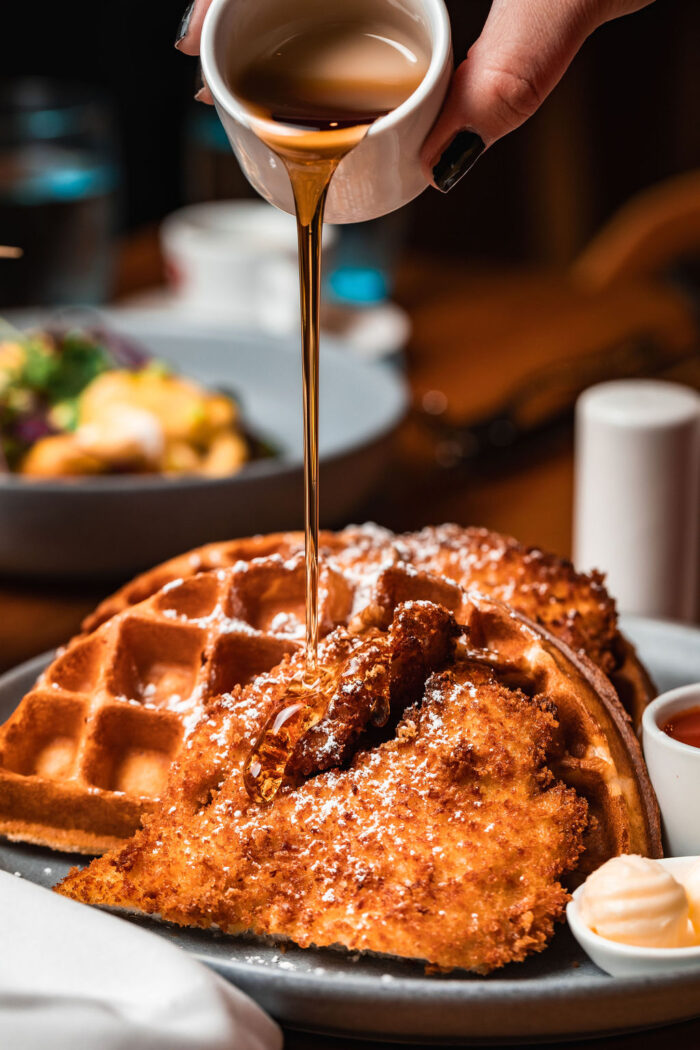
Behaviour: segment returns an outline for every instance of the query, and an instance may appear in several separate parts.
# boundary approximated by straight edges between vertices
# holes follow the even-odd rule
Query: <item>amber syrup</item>
[[[318,665],[319,492],[318,488],[319,322],[321,271],[321,238],[325,203],[331,179],[342,158],[361,141],[372,123],[404,101],[418,86],[427,68],[427,56],[382,26],[364,23],[334,22],[315,26],[304,32],[285,36],[241,70],[231,73],[232,90],[248,108],[253,130],[285,164],[292,186],[297,222],[300,286],[304,438],[304,510],[306,574],[306,633],[305,666],[301,680],[291,683],[283,706],[268,719],[245,765],[245,783],[250,796],[258,801],[271,802],[282,783],[291,756],[305,734],[324,717],[327,707],[322,669]]]

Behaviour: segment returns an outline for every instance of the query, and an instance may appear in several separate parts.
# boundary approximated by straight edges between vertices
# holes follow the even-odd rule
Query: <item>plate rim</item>
[[[638,625],[644,630],[669,630],[689,640],[693,638],[700,644],[700,624],[696,625],[670,618],[646,616],[640,614],[620,611],[618,615],[619,623],[623,634],[626,634],[626,627],[631,626],[633,630]]]

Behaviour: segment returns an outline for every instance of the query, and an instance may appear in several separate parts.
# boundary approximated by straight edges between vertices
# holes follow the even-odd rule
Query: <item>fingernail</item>
[[[188,32],[191,18],[195,4],[195,0],[191,0],[186,9],[183,15],[178,28],[175,42],[175,46],[177,49]]]
[[[202,70],[201,61],[198,61],[196,75],[194,100],[200,102],[205,102],[208,100],[204,97],[207,90],[207,86],[204,80]]]
[[[433,179],[438,189],[445,193],[452,189],[467,173],[473,166],[485,148],[485,144],[475,132],[464,130],[457,134],[441,155],[433,169]]]

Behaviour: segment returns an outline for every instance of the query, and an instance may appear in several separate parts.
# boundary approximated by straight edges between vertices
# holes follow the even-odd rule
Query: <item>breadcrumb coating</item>
[[[261,729],[298,671],[299,656],[218,700],[190,738],[159,810],[127,845],[68,875],[58,890],[84,902],[146,912],[177,923],[289,939],[302,946],[329,946],[419,960],[439,970],[462,968],[484,973],[545,948],[569,897],[559,880],[578,863],[587,817],[586,802],[554,776],[547,763],[557,730],[556,712],[545,696],[529,696],[468,656],[448,657],[433,645],[431,663],[447,662],[446,668],[430,673],[417,698],[381,743],[365,739],[353,723],[353,753],[348,766],[308,775],[321,767],[329,738],[342,737],[349,715],[340,702],[329,708],[325,736],[319,737],[316,751],[306,742],[305,780],[289,779],[269,806],[251,800],[244,783],[244,765]],[[387,643],[374,628],[355,637],[340,627],[323,643],[320,660],[348,684],[355,667],[366,689],[363,655]],[[448,638],[451,628],[440,607],[419,601],[399,607],[389,634],[407,637],[409,620],[424,630],[433,614],[434,637]],[[349,760],[342,745],[336,759]]]

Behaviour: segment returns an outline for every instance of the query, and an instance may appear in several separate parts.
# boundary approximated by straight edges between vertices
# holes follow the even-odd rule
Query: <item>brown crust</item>
[[[603,576],[595,571],[589,575],[576,572],[571,562],[534,547],[526,547],[510,537],[486,529],[449,524],[428,527],[416,533],[396,534],[374,527],[351,527],[338,533],[322,532],[320,539],[322,554],[341,558],[354,547],[370,563],[379,559],[381,550],[391,551],[395,559],[453,580],[467,589],[471,588],[502,600],[550,631],[576,651],[583,651],[612,679],[637,728],[641,727],[641,713],[656,693],[631,644],[618,632],[615,605],[605,588]],[[139,602],[171,580],[276,552],[285,557],[303,548],[303,533],[287,532],[211,544],[175,558],[139,576],[102,602],[83,624],[83,630],[88,632],[132,603]]]
[[[92,856],[100,855],[123,845],[124,841],[123,837],[97,835],[72,829],[68,830],[58,829],[50,825],[26,824],[22,821],[13,821],[9,820],[0,822],[0,832],[8,841],[26,843],[62,852]]]
[[[115,847],[133,832],[144,814],[153,808],[152,802],[103,792],[88,793],[77,785],[48,784],[40,779],[32,780],[0,768],[0,834],[12,841],[20,841],[64,851],[93,855],[102,853]]]
[[[241,768],[259,726],[275,708],[276,691],[295,679],[299,656],[219,706],[195,734],[156,816],[124,848],[67,877],[58,892],[86,902],[146,911],[175,922],[290,939],[303,946],[342,945],[352,950],[419,959],[445,970],[458,966],[484,973],[546,947],[568,898],[559,878],[576,865],[583,843],[587,804],[553,776],[547,765],[557,726],[554,710],[544,697],[531,697],[500,681],[497,673],[466,657],[448,658],[448,669],[429,676],[421,703],[408,709],[388,740],[371,747],[362,742],[347,769],[333,769],[282,789],[268,807],[250,801],[241,782]],[[348,636],[342,628],[323,643],[322,667],[334,670],[340,695],[355,667],[364,686],[363,634]],[[452,636],[442,608],[424,600],[399,604],[389,635],[399,644],[401,618],[422,630],[430,623],[447,640]],[[344,711],[331,705],[332,737],[342,735]],[[365,627],[369,649],[380,645],[377,626]],[[379,621],[388,591],[379,594]],[[417,581],[422,594],[430,578]]]
[[[635,853],[656,858],[663,856],[660,815],[657,799],[650,780],[640,743],[632,727],[630,716],[622,705],[608,677],[584,654],[573,650],[543,626],[504,606],[502,614],[514,617],[539,635],[546,649],[562,668],[565,676],[586,699],[586,706],[593,719],[604,735],[614,763],[616,776],[621,792],[621,804],[618,816],[609,807],[607,814],[608,822],[616,822],[617,852]],[[563,767],[555,765],[556,772],[568,783]]]
[[[618,632],[614,647],[617,658],[617,665],[610,675],[610,679],[624,708],[629,714],[638,734],[641,730],[642,718],[645,707],[658,695],[658,690],[649,673],[640,660],[635,647],[622,633]]]

